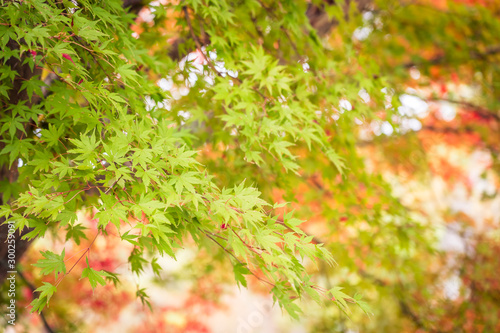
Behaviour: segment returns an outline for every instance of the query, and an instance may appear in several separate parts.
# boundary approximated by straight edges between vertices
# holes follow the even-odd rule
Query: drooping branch
[[[446,64],[449,58],[449,54],[441,54],[427,60],[424,60],[420,62],[409,62],[402,65],[402,67],[407,68],[422,66],[437,65],[441,65]],[[471,51],[468,58],[470,60],[481,60],[488,61],[489,56],[495,55],[500,53],[500,45],[493,45],[495,46],[490,46],[487,50],[483,52]]]

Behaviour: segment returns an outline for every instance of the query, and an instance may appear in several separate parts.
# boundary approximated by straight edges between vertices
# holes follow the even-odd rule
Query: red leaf
[[[63,53],[62,56],[64,58],[71,61],[74,65],[75,64],[71,57],[72,56],[67,55],[69,54]]]

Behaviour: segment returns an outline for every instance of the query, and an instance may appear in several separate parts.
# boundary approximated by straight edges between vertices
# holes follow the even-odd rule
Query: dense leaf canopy
[[[316,331],[344,331],[351,327],[367,331],[491,331],[499,328],[499,281],[493,272],[500,266],[491,249],[500,248],[494,230],[498,223],[498,203],[487,206],[486,223],[460,216],[461,209],[433,208],[428,189],[437,178],[451,191],[470,171],[454,167],[452,152],[482,152],[488,160],[481,176],[487,189],[480,193],[482,205],[497,201],[498,176],[500,83],[500,4],[495,1],[322,1],[268,0],[98,1],[0,0],[0,174],[2,231],[13,222],[17,231],[17,263],[26,283],[35,289],[31,312],[50,312],[52,302],[62,330],[72,315],[57,310],[58,294],[78,282],[97,290],[124,282],[120,271],[97,263],[100,243],[126,249],[128,270],[139,276],[150,270],[161,277],[160,257],[173,257],[188,247],[196,253],[191,280],[229,270],[233,276],[216,279],[220,283],[234,283],[270,293],[277,304],[296,320],[312,300],[322,308],[308,318]],[[469,223],[473,249],[454,256],[439,246],[439,232],[448,221]],[[461,299],[443,297],[443,281],[457,273],[463,284]],[[28,256],[21,264],[21,257],[33,240],[45,240],[43,251]],[[151,308],[146,290],[139,285],[135,296]],[[474,182],[465,180],[466,191],[475,192]],[[7,258],[2,264],[2,280],[7,270]]]

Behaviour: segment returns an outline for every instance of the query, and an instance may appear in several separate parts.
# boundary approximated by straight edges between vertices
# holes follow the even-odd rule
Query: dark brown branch
[[[408,68],[422,66],[437,65],[441,65],[447,63],[449,58],[448,54],[443,54],[434,57],[428,60],[424,60],[420,62],[410,62],[403,64],[403,68]],[[500,53],[500,45],[496,45],[490,47],[484,52],[471,51],[468,60],[488,60],[488,56],[494,55]]]
[[[137,14],[142,9],[146,2],[147,1],[141,0],[123,0],[123,6],[124,8],[128,8],[128,11]]]
[[[496,121],[500,121],[500,116],[492,110],[490,110],[481,106],[465,101],[456,100],[445,98],[428,98],[425,100],[433,102],[437,102],[441,101],[459,105],[465,108],[472,110],[483,119],[495,119]]]
[[[21,102],[25,102],[25,105],[29,107],[39,102],[41,96],[34,95],[30,102],[27,90],[21,90],[22,83],[41,73],[41,69],[36,67],[32,70],[28,63],[23,63],[26,58],[25,54],[18,59],[12,56],[6,63],[10,68],[18,73],[13,82],[13,87],[9,92],[8,104],[15,105]],[[8,232],[8,225],[3,223],[7,221],[3,216],[0,220],[0,283],[4,282],[7,276],[8,250],[7,238]],[[30,245],[31,241],[26,239],[21,238],[32,230],[26,227],[22,233],[15,233],[15,257],[18,262],[22,256]],[[18,178],[17,160],[10,166],[6,163],[0,166],[0,181],[7,181],[10,183],[16,183]],[[8,45],[9,49],[19,49],[19,44],[13,40],[9,40]],[[24,133],[18,129],[16,136],[20,139],[23,137]],[[7,204],[0,194],[0,205]],[[0,150],[4,148],[5,143],[0,142]],[[29,127],[29,123],[24,124],[25,129]],[[11,117],[7,114],[3,114],[2,117]]]
[[[221,73],[217,71],[217,70],[213,64],[208,58],[205,54],[202,49],[202,46],[199,40],[195,34],[194,31],[188,11],[187,7],[185,6],[184,5],[183,9],[185,16],[186,21],[188,25],[191,36],[194,41],[197,48],[200,52],[208,65],[212,70],[217,75],[222,77]]]
[[[17,273],[19,276],[32,292],[32,293],[37,294],[40,292],[36,292],[36,290],[35,286],[28,281],[22,272],[18,270]],[[45,328],[47,332],[52,333],[56,332],[52,329],[52,328],[48,323],[44,315],[43,311],[40,311],[39,314],[41,318]]]

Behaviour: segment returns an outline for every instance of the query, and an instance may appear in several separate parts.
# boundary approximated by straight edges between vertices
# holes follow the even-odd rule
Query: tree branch
[[[416,62],[409,62],[402,65],[404,68],[408,68],[421,66],[426,65],[441,65],[446,63],[449,58],[447,54],[443,54],[434,57],[428,60],[423,59],[423,61],[418,63]],[[468,59],[473,60],[488,60],[488,56],[494,55],[500,53],[500,45],[496,45],[490,47],[484,52],[471,51]]]
[[[28,281],[22,272],[18,270],[17,274],[19,275],[19,276],[32,292],[37,294],[40,292],[36,292],[36,290],[35,286]],[[56,332],[52,329],[52,328],[48,323],[42,310],[41,312],[40,310],[39,314],[41,318],[45,328],[47,332],[52,333]]]

